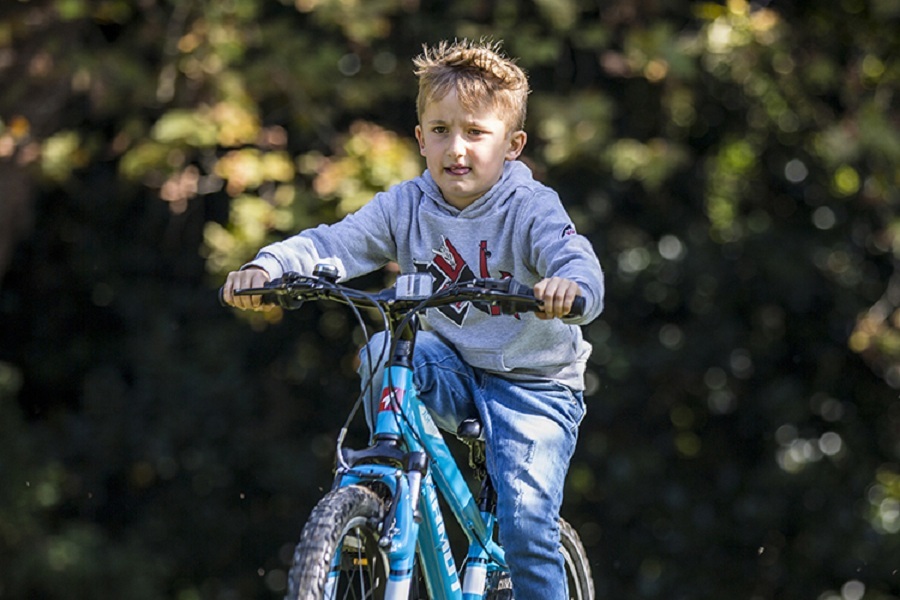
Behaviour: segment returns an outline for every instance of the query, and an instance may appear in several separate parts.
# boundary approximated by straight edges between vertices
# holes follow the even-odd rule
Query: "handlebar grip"
[[[534,293],[532,288],[513,279],[508,278],[503,280],[498,284],[498,288],[503,289],[509,293],[533,299]],[[583,315],[586,307],[586,299],[582,296],[575,296],[572,306],[566,316],[569,317],[577,317]],[[532,304],[523,306],[514,301],[511,303],[507,303],[506,311],[510,314],[521,311],[536,310]]]
[[[279,300],[277,296],[271,295],[267,295],[261,294],[261,304],[279,304]],[[217,296],[220,306],[228,308],[229,307],[233,307],[233,305],[229,304],[225,301],[224,294],[224,285],[218,289]],[[242,290],[234,290],[238,292]]]
[[[573,304],[567,316],[575,317],[584,315],[584,313],[586,302],[584,296],[576,296],[573,302]]]

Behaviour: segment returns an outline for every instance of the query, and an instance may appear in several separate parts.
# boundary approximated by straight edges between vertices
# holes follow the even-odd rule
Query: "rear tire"
[[[574,528],[564,520],[560,519],[560,550],[563,555],[568,584],[569,596],[570,600],[594,600],[594,586],[588,558],[580,538]]]
[[[318,502],[303,530],[294,554],[292,567],[289,571],[287,600],[324,600],[334,598],[382,599],[389,572],[387,556],[378,543],[379,535],[377,529],[385,514],[384,501],[372,490],[359,486],[348,486],[331,491]]]
[[[559,522],[560,536],[560,552],[563,558],[568,590],[568,599],[573,600],[594,600],[594,587],[590,567],[585,550],[575,529],[561,518]],[[512,592],[508,573],[496,574],[489,578],[489,589],[486,596],[487,600],[515,600]]]

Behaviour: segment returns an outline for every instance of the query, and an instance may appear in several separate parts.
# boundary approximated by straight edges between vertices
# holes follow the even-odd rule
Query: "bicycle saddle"
[[[472,417],[463,420],[459,425],[456,434],[461,440],[468,441],[480,440],[483,441],[483,426],[479,417]]]

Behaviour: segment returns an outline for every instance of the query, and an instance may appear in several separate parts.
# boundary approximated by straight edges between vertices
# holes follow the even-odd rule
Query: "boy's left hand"
[[[551,277],[538,282],[534,287],[535,297],[544,303],[544,311],[535,313],[539,319],[548,320],[554,318],[561,318],[567,315],[571,310],[575,297],[582,295],[580,286],[573,281],[559,277]]]

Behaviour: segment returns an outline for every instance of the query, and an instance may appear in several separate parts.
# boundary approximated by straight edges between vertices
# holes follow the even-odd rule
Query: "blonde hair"
[[[417,114],[420,121],[428,102],[441,100],[452,88],[456,91],[460,102],[466,110],[473,111],[488,106],[496,110],[511,132],[524,129],[529,87],[526,73],[501,51],[501,43],[489,41],[472,42],[463,40],[451,42],[443,41],[436,46],[423,46],[423,53],[413,60],[419,83],[417,102]]]

